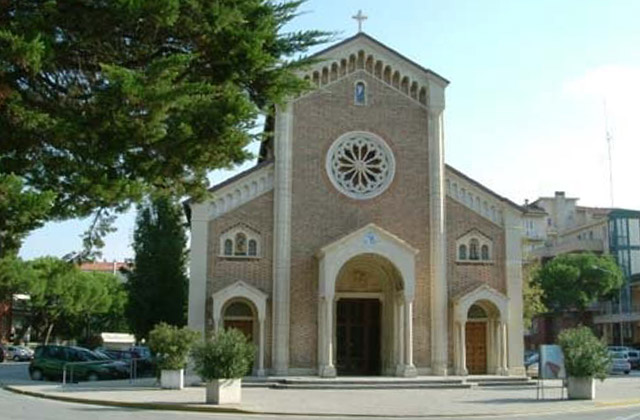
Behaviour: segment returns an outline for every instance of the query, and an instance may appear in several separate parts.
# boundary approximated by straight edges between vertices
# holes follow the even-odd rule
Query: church
[[[263,144],[257,165],[212,188],[209,201],[189,204],[191,231],[188,326],[209,336],[219,328],[238,328],[257,346],[253,375],[366,376],[468,375],[473,374],[523,375],[522,266],[522,208],[445,163],[443,117],[448,80],[386,46],[362,31],[314,55],[314,62],[301,74],[314,88],[277,106],[273,122],[273,138]]]

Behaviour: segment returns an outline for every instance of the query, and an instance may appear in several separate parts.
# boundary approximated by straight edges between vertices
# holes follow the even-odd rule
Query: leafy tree
[[[15,173],[37,191],[57,191],[51,215],[57,217],[83,217],[98,211],[108,219],[110,211],[122,211],[151,192],[161,190],[177,197],[187,194],[200,199],[206,192],[208,171],[241,162],[249,156],[245,150],[257,117],[285,97],[306,88],[306,84],[295,76],[294,71],[306,63],[299,54],[327,39],[327,34],[316,30],[284,33],[281,28],[295,17],[302,1],[238,0],[158,0],[80,1],[0,0],[0,173]]]
[[[624,280],[623,273],[613,259],[608,256],[599,256],[589,253],[580,254],[569,254],[558,256],[540,268],[535,274],[534,281],[541,286],[544,291],[543,303],[549,308],[555,311],[568,310],[576,310],[583,313],[592,304],[601,299],[611,298],[622,287]]]
[[[91,333],[90,326],[93,317],[107,314],[122,304],[122,294],[113,294],[114,288],[115,276],[107,274],[80,271],[76,265],[63,260],[51,257],[45,257],[34,260],[31,264],[35,273],[28,285],[26,290],[30,297],[30,303],[31,325],[47,344],[56,326],[60,326],[60,333],[68,338],[80,338]]]
[[[25,187],[24,179],[12,174],[4,174],[0,172],[0,258],[8,255],[15,254],[19,251],[22,241],[29,232],[43,225],[51,211],[55,195],[50,191],[41,192]],[[0,148],[4,141],[0,141]]]
[[[547,312],[547,308],[544,303],[544,291],[540,285],[540,284],[534,281],[533,277],[539,268],[538,264],[530,264],[524,267],[523,296],[523,318],[525,328],[531,328],[534,317],[537,315]]]
[[[128,274],[129,301],[126,312],[132,331],[139,337],[146,337],[153,326],[161,322],[182,326],[186,323],[186,313],[188,281],[185,270],[186,258],[186,235],[182,209],[177,203],[166,197],[160,197],[139,206],[133,245],[135,256],[133,268]]]

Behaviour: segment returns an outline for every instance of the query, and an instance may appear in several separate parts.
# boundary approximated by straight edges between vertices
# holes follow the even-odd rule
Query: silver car
[[[629,374],[631,370],[631,365],[628,359],[628,356],[626,352],[610,352],[612,363],[610,369],[610,374],[616,373],[620,373]]]

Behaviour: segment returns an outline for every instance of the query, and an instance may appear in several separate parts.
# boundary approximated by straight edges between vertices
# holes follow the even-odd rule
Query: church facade
[[[360,33],[317,54],[315,63],[302,75],[316,87],[276,108],[273,139],[263,144],[258,165],[212,188],[212,199],[203,203],[190,203],[191,231],[189,306],[189,327],[207,334],[228,327],[241,329],[256,345],[255,375],[386,375],[410,377],[418,375],[523,374],[521,208],[444,163],[444,119],[446,79],[408,59],[365,34]]]

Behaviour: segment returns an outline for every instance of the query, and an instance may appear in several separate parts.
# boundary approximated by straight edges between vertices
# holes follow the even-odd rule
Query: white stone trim
[[[507,295],[509,299],[509,308],[511,316],[508,320],[506,327],[508,330],[508,352],[509,374],[522,375],[526,374],[523,364],[524,352],[523,309],[523,285],[522,262],[522,239],[523,235],[522,222],[522,214],[509,208],[505,215],[505,237],[506,247],[505,264]]]
[[[456,239],[455,247],[456,251],[455,262],[463,264],[492,264],[494,256],[494,248],[492,239],[477,229],[473,229]],[[471,247],[471,240],[476,239],[478,242],[478,259],[470,259]],[[460,256],[460,245],[466,245],[466,258],[461,260]],[[487,245],[488,249],[489,259],[482,259],[482,247]]]
[[[292,172],[293,122],[294,118],[291,101],[288,101],[282,105],[276,105],[274,150],[275,156],[273,247],[273,303],[272,307],[273,315],[272,328],[273,332],[272,349],[272,368],[275,374],[282,375],[287,375],[289,366],[290,296],[290,286],[291,226],[292,188]]]
[[[504,226],[504,215],[505,207],[502,202],[461,177],[458,176],[450,171],[445,171],[446,183],[446,192],[447,196],[453,199],[486,219],[499,226]]]
[[[495,289],[485,284],[484,284],[462,295],[458,296],[453,299],[454,307],[454,316],[457,321],[466,321],[469,308],[477,302],[483,300],[491,302],[499,310],[501,318],[505,320],[509,318],[509,298]]]
[[[218,256],[222,258],[239,259],[258,259],[262,257],[262,252],[263,248],[262,243],[262,239],[260,233],[256,230],[244,223],[239,223],[221,233],[219,240],[219,251]],[[235,253],[236,247],[236,235],[239,233],[244,233],[247,239],[247,253],[243,255]],[[249,242],[252,240],[256,241],[256,255],[249,255]],[[232,241],[232,254],[225,254],[225,243],[228,239]]]
[[[208,239],[208,217],[206,204],[191,204],[191,223],[189,257],[189,280],[188,303],[188,327],[199,332],[204,338],[205,330],[205,320],[207,273]]]
[[[206,202],[208,209],[208,219],[213,220],[227,213],[273,189],[274,185],[274,165],[270,164],[260,169],[250,173],[229,184],[213,192],[213,197]]]

